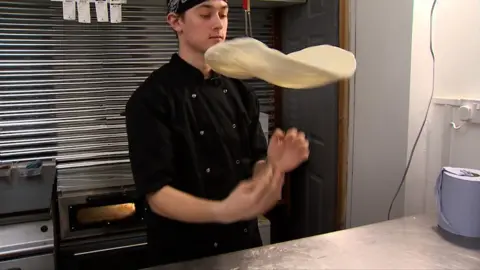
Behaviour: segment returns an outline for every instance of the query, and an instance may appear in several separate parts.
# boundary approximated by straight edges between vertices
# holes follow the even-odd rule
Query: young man
[[[171,0],[169,4],[168,22],[177,34],[179,42],[179,53],[172,56],[170,62],[152,73],[149,77],[132,95],[126,106],[126,119],[131,166],[138,192],[144,197],[148,205],[146,218],[149,249],[153,265],[193,259],[260,246],[261,242],[256,217],[271,209],[279,199],[283,182],[283,174],[295,168],[308,158],[308,145],[303,134],[293,129],[285,134],[277,129],[268,147],[259,122],[259,103],[253,91],[239,81],[216,74],[204,63],[204,53],[211,46],[225,40],[228,22],[228,6],[226,0]]]

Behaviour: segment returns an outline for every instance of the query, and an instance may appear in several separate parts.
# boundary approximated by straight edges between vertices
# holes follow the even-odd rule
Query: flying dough
[[[295,89],[303,89],[319,87],[341,80],[349,78],[353,75],[356,69],[356,60],[354,55],[350,52],[334,46],[328,45],[313,46],[291,53],[287,55],[277,50],[270,48],[263,43],[253,38],[238,38],[217,44],[208,49],[205,54],[206,63],[215,71],[226,76],[239,79],[243,79],[258,78],[275,85],[286,88]]]
[[[256,48],[256,46],[248,46],[248,42],[247,39],[240,38],[214,45],[207,50],[205,54],[206,63],[215,71],[225,76],[240,79],[249,79],[254,77],[248,69],[244,68],[244,64],[241,60],[241,55],[250,50]],[[260,42],[260,46],[265,45]]]

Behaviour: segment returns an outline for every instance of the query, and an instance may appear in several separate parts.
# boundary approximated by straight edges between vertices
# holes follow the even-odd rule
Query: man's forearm
[[[281,184],[281,186],[283,186],[285,177],[285,173],[284,172],[277,169],[276,166],[270,163],[265,159],[266,160],[260,160],[256,162],[253,168],[253,175],[255,175],[261,173],[265,170],[270,166],[273,171],[273,178],[280,182]]]
[[[260,172],[267,168],[268,164],[267,164],[266,160],[262,159],[263,160],[259,160],[255,163],[252,172],[253,170],[253,175],[257,175]]]
[[[276,166],[270,162],[269,163],[267,157],[266,159],[262,159],[256,162],[253,168],[253,175],[257,175],[256,174],[261,172],[269,166],[272,166],[272,168],[275,172],[279,172],[277,170],[278,170]],[[284,172],[280,172],[283,176]]]
[[[194,223],[211,223],[222,222],[221,202],[208,200],[196,197],[166,185],[165,187],[148,197],[148,203],[153,212],[164,217],[183,222]]]

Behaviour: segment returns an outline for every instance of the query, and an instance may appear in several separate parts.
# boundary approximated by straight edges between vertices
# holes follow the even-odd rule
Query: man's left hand
[[[271,138],[268,149],[268,162],[272,164],[277,169],[285,173],[289,172],[298,167],[303,162],[307,160],[309,156],[309,144],[305,137],[305,134],[292,127],[285,133],[277,128]]]

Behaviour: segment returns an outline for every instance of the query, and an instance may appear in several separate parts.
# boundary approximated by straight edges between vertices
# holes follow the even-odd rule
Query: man
[[[283,174],[293,169],[308,158],[308,146],[304,134],[292,129],[285,134],[277,129],[268,147],[259,122],[259,102],[253,91],[240,81],[216,74],[204,63],[204,53],[211,46],[225,40],[228,22],[228,6],[226,0],[171,0],[169,4],[168,22],[177,34],[179,42],[179,53],[172,56],[170,62],[152,73],[140,87],[133,93],[126,106],[126,118],[131,166],[138,192],[145,198],[148,206],[146,217],[149,251],[153,264],[162,264],[198,258],[255,247],[262,245],[256,217],[271,209],[279,199],[283,182]]]

